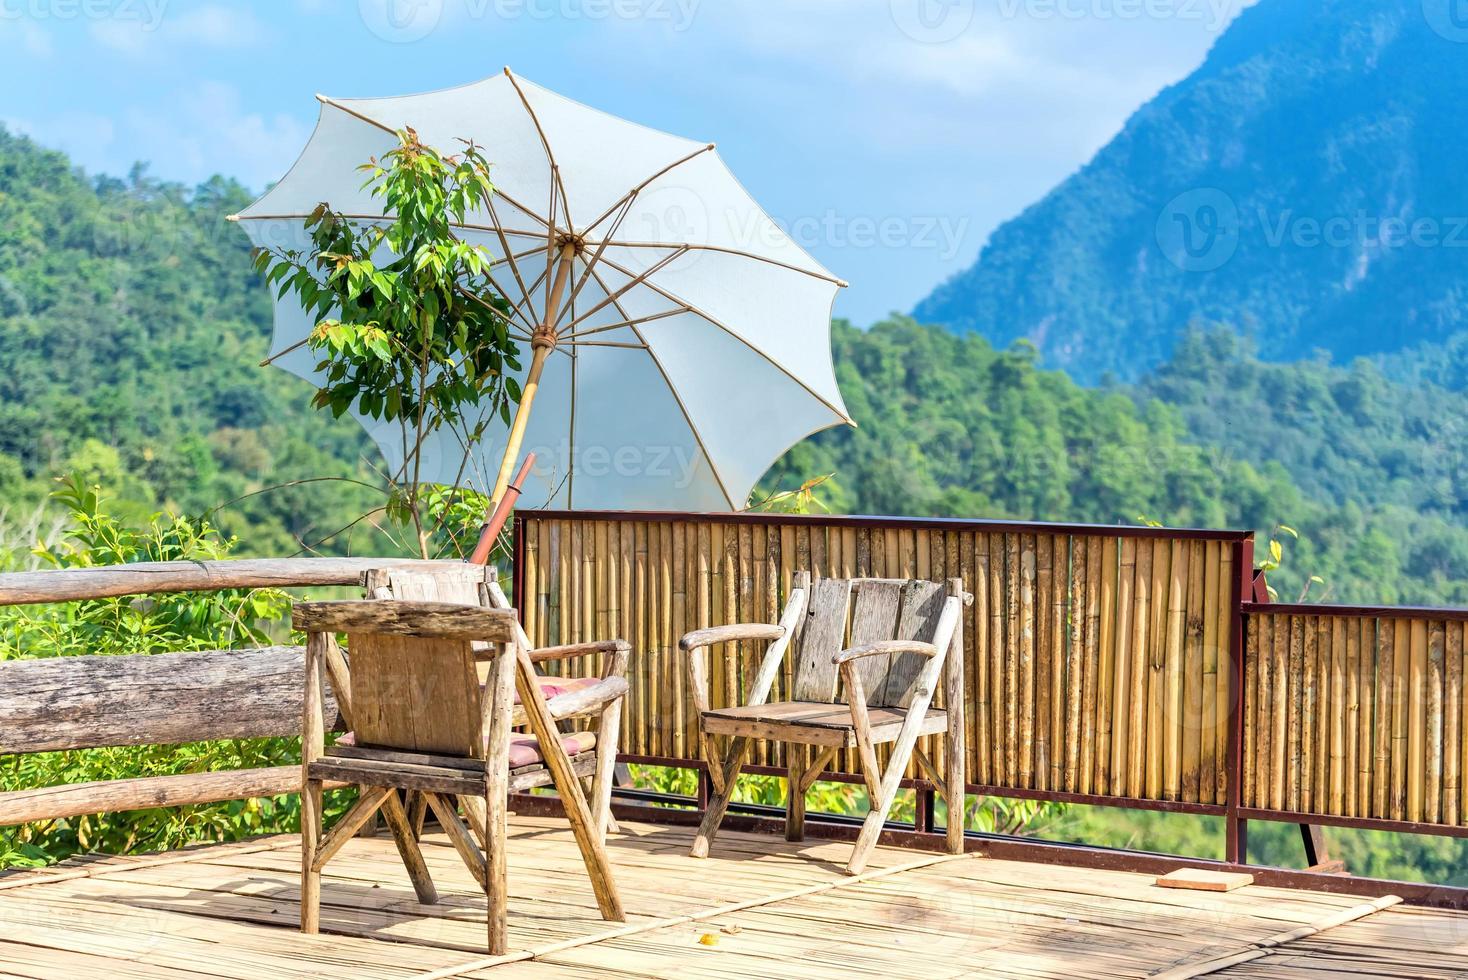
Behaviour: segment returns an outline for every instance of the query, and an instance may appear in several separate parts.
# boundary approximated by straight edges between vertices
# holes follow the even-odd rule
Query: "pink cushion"
[[[544,697],[548,700],[557,696],[587,689],[601,682],[603,678],[595,677],[576,678],[554,677],[537,677],[537,683]],[[516,704],[520,703],[518,688],[513,696]]]
[[[514,769],[541,764],[543,760],[538,740],[532,735],[514,734],[511,738],[509,749],[509,769]],[[560,741],[566,754],[573,757],[594,748],[596,740],[595,732],[575,732],[560,735]]]

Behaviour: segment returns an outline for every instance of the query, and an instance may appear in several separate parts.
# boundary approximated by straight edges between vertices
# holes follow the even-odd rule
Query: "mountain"
[[[1219,39],[1199,69],[1142,107],[1086,166],[992,235],[974,266],[950,279],[915,308],[917,319],[981,333],[1002,348],[1020,337],[1033,342],[1046,362],[1089,384],[1108,376],[1132,380],[1167,359],[1189,325],[1224,322],[1251,336],[1269,360],[1298,360],[1321,348],[1340,362],[1445,338],[1468,324],[1468,193],[1462,165],[1468,154],[1468,30],[1449,18],[1448,0],[1265,0],[1244,11]]]

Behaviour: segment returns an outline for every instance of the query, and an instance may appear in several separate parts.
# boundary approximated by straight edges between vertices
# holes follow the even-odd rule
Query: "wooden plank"
[[[281,646],[258,649],[118,656],[74,656],[0,662],[0,754],[157,744],[174,744],[206,740],[288,736],[298,733],[302,707],[303,647]],[[328,694],[327,709],[334,720],[338,714],[335,701]]]
[[[368,569],[442,567],[462,567],[459,561],[426,562],[403,558],[333,557],[143,562],[121,565],[0,573],[0,606],[62,602],[133,595],[233,589],[300,588],[315,586],[355,586]]]
[[[0,827],[100,813],[169,807],[296,794],[301,789],[301,771],[299,766],[274,767],[66,784],[46,788],[19,790],[0,794]]]
[[[902,587],[894,582],[859,583],[853,590],[850,637],[848,645],[853,647],[883,640],[890,640],[896,636]],[[862,658],[853,664],[853,670],[860,679],[867,694],[866,703],[873,705],[887,705],[887,682],[893,657],[889,654]]]
[[[1189,868],[1183,868],[1156,878],[1155,883],[1158,887],[1213,892],[1230,892],[1252,884],[1255,876],[1247,873],[1226,872]]]
[[[841,651],[846,632],[848,603],[851,589],[851,581],[843,579],[823,579],[813,583],[807,621],[794,679],[793,696],[795,700],[830,702],[835,700],[838,677],[832,658]]]

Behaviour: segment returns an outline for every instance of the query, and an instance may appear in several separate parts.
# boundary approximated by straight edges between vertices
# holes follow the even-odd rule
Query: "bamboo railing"
[[[1245,608],[1246,631],[1242,806],[1253,815],[1299,814],[1334,818],[1320,822],[1365,826],[1403,823],[1424,830],[1468,827],[1468,717],[1464,713],[1465,611],[1249,604]]]
[[[976,599],[965,615],[963,638],[968,695],[968,772],[979,790],[1058,799],[1125,799],[1172,809],[1221,813],[1229,795],[1231,673],[1239,583],[1250,567],[1248,533],[1067,525],[774,515],[710,515],[531,512],[518,515],[516,592],[532,643],[550,645],[618,635],[633,644],[632,688],[623,722],[623,750],[635,757],[696,761],[698,744],[678,641],[685,632],[708,625],[776,621],[796,569],[827,577],[961,577]],[[755,660],[731,648],[711,661],[712,689],[724,704],[738,700]],[[779,744],[761,743],[754,761],[763,766],[783,766]],[[837,773],[860,773],[854,756],[833,763]],[[936,738],[927,751],[942,755]]]

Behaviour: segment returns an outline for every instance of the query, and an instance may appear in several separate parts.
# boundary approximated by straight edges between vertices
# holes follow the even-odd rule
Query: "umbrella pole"
[[[491,499],[491,506],[496,507],[503,498],[509,483],[514,462],[518,457],[546,361],[557,343],[555,328],[562,298],[578,248],[578,242],[568,241],[561,245],[554,281],[548,298],[543,325],[535,331],[531,341],[533,350],[532,361],[511,428]]]

